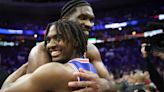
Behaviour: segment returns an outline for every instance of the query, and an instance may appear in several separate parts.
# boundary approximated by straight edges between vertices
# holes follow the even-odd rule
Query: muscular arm
[[[27,73],[31,73],[35,71],[38,67],[51,61],[51,59],[45,47],[44,46],[44,42],[42,42],[40,43],[34,47],[32,49],[30,53],[28,58],[28,62],[29,64],[28,63]]]
[[[26,63],[23,65],[18,69],[10,75],[8,77],[5,81],[2,86],[2,88],[4,88],[8,86],[10,86],[8,85],[16,81],[17,79],[25,74],[26,74],[26,70],[27,70],[28,63]]]
[[[116,92],[116,88],[114,80],[109,76],[108,72],[101,59],[100,54],[97,48],[93,44],[89,44],[87,48],[87,52],[86,55],[90,60],[93,65],[94,65],[97,70],[100,77],[97,77],[96,75],[89,71],[83,70],[83,69],[73,75],[78,76],[79,76],[87,80],[87,81],[76,82],[76,81],[69,82],[68,86],[69,85],[71,87],[86,87],[87,85],[87,88],[79,90],[73,91],[76,92]]]
[[[103,78],[110,80],[113,78],[109,75],[109,74],[107,70],[102,61],[100,53],[97,47],[94,45],[90,43],[88,43],[86,55],[88,59],[89,58],[92,64],[93,64],[97,71],[100,77]]]
[[[68,81],[72,79],[73,78],[72,76],[72,72],[70,72],[68,68],[65,66],[61,64],[57,63],[53,63],[55,62],[47,64],[46,64],[38,68],[34,73],[30,74],[28,74],[30,75],[23,78],[18,79],[17,81],[13,83],[9,86],[5,88],[4,88],[0,91],[5,92],[12,92],[10,91],[15,92],[39,92],[52,91],[63,92],[67,91],[65,92],[70,92],[71,90],[67,85]],[[64,71],[64,75],[63,77],[63,73]]]

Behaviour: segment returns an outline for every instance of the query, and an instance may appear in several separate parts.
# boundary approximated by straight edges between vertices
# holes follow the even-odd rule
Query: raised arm
[[[112,79],[111,74],[110,76],[107,70],[102,61],[100,53],[97,47],[94,45],[90,43],[88,43],[86,55],[88,59],[89,58],[91,63],[92,63],[97,70],[98,73],[101,78],[104,78],[110,80]]]

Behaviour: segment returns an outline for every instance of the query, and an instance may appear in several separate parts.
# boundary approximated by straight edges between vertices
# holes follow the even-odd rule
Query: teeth
[[[52,57],[57,56],[62,52],[58,51],[52,51],[51,56],[54,56]]]

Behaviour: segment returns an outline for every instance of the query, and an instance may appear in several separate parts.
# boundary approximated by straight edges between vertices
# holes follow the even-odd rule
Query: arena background
[[[89,41],[93,43],[98,47],[102,57],[103,61],[109,72],[113,74],[115,79],[121,79],[124,74],[130,74],[130,72],[134,72],[138,70],[144,71],[145,69],[144,61],[141,54],[140,50],[140,46],[142,42],[148,42],[150,37],[159,34],[163,34],[164,30],[163,31],[164,23],[164,0],[87,0],[92,6],[96,17],[94,21],[95,25],[90,33]],[[47,24],[54,21],[59,19],[61,7],[69,0],[0,0],[0,79],[1,85],[5,78],[19,67],[26,62],[30,51],[32,47],[43,40],[44,31]],[[164,62],[159,59],[154,57],[153,62],[157,67],[158,70],[164,78]]]

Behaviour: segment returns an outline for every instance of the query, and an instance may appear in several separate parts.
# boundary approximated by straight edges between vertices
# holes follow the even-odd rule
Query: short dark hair
[[[83,0],[72,0],[68,2],[63,6],[63,7],[61,11],[61,15],[60,16],[61,18],[65,16],[70,16],[68,15],[72,14],[72,12],[74,12],[76,7],[85,6],[90,6],[90,5],[87,1]]]
[[[83,31],[78,23],[72,21],[64,20],[59,20],[48,24],[48,25],[46,29],[46,33],[44,41],[45,41],[45,47],[47,44],[47,35],[51,26],[54,25],[55,25],[57,32],[57,36],[59,33],[60,32],[64,42],[69,43],[71,43],[73,47],[75,47],[78,55],[79,54],[80,56],[84,55],[85,50],[86,52],[87,44],[87,39]]]

